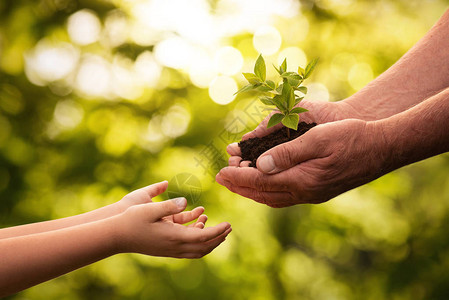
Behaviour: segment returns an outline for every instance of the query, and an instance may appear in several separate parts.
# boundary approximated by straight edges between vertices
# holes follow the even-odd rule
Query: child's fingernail
[[[186,205],[186,199],[184,197],[180,197],[178,198],[172,199],[173,203],[174,201],[175,203],[178,207],[185,207]]]

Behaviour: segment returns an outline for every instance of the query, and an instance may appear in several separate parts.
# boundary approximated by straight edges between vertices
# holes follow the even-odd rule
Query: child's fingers
[[[152,198],[158,195],[164,193],[168,186],[168,181],[164,181],[150,185],[147,186],[140,189],[138,190],[141,190],[147,193]]]
[[[198,219],[197,223],[198,222],[202,222],[200,223],[206,224],[206,223],[208,219],[207,215],[201,215]]]
[[[173,222],[180,224],[184,224],[194,220],[198,218],[204,211],[204,208],[200,206],[195,208],[191,211],[187,211],[183,212],[173,215]]]
[[[195,228],[192,228],[192,230],[186,230],[182,237],[180,238],[182,242],[189,243],[203,243],[213,239],[221,235],[222,234],[232,226],[228,222],[224,222],[212,227],[205,228],[201,230],[195,230]]]
[[[227,230],[215,238],[205,242],[199,243],[190,243],[183,245],[183,251],[185,251],[185,253],[182,257],[191,258],[199,258],[204,256],[211,252],[213,250],[223,242],[224,242],[229,233],[233,230],[230,226]]]
[[[189,226],[197,228],[202,229],[205,227],[205,224],[201,222],[195,222],[194,224],[190,225]]]
[[[187,202],[186,198],[179,197],[181,198],[177,198],[160,202],[154,203],[145,204],[149,210],[150,218],[155,221],[167,216],[178,214],[186,208]]]
[[[204,228],[208,218],[206,215],[201,215],[195,223],[189,225],[188,227],[193,227],[202,229]]]

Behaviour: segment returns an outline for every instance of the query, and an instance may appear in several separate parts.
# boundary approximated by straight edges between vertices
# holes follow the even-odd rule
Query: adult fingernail
[[[230,144],[227,146],[227,152],[231,155],[237,155],[237,154],[234,150],[237,146],[238,148],[238,144],[239,143],[235,142]]]
[[[177,198],[171,200],[179,207],[185,207],[186,205],[186,200],[187,202],[186,198],[182,197]]]
[[[218,184],[223,185],[224,183],[223,184],[223,179],[221,175],[219,174],[221,173],[217,174],[215,178],[217,183],[220,183]]]
[[[271,155],[265,155],[258,159],[258,166],[263,172],[268,173],[272,172],[276,167],[273,159]]]

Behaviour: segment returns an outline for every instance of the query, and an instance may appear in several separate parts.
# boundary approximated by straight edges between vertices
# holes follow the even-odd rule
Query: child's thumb
[[[186,208],[187,202],[186,198],[180,197],[169,200],[155,203],[151,203],[154,205],[152,211],[152,216],[154,220],[157,220],[170,215],[176,214],[182,211]]]

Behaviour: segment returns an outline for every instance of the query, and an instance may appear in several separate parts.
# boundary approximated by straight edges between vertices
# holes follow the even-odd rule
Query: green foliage
[[[67,89],[65,81],[36,85],[27,80],[24,63],[39,41],[59,40],[74,46],[82,57],[97,54],[106,60],[116,55],[125,56],[133,63],[141,51],[151,51],[154,47],[138,45],[130,37],[120,47],[101,42],[83,46],[72,43],[66,31],[68,17],[80,10],[88,9],[98,15],[103,25],[102,39],[108,35],[110,22],[120,13],[130,25],[135,24],[135,6],[148,1],[61,0],[60,1],[0,1],[0,228],[69,216],[114,203],[131,190],[162,180],[169,180],[180,173],[188,172],[201,179],[202,198],[188,207],[204,205],[210,226],[227,220],[235,229],[221,246],[200,260],[179,260],[128,254],[120,254],[6,298],[10,300],[28,299],[65,300],[207,299],[226,300],[267,299],[406,300],[449,299],[449,241],[447,234],[449,219],[449,158],[446,154],[401,169],[324,204],[272,209],[230,192],[212,181],[217,171],[210,166],[205,171],[194,158],[209,143],[224,151],[226,144],[222,140],[225,136],[231,142],[237,141],[264,117],[250,97],[220,107],[210,100],[207,90],[194,85],[183,70],[164,68],[159,89],[146,88],[142,97],[112,100],[104,93],[92,100]],[[447,1],[391,0],[385,10],[386,1],[312,1],[302,1],[299,15],[286,18],[277,15],[275,26],[281,34],[283,47],[297,46],[307,53],[315,53],[322,57],[316,77],[331,93],[333,99],[344,99],[357,90],[354,84],[365,79],[356,72],[360,63],[370,64],[373,77],[387,69],[427,32],[447,7]],[[240,51],[245,59],[257,55],[252,38],[245,29],[245,34],[226,37],[226,43]],[[252,114],[240,131],[222,135],[226,120],[245,110]],[[176,138],[164,134],[186,110],[189,116],[188,131]],[[83,111],[76,126],[70,126],[73,112]],[[127,28],[134,36],[140,25]],[[221,6],[226,1],[203,1]],[[145,39],[153,35],[144,30]],[[274,83],[265,80],[272,90]],[[169,197],[167,193],[154,201]]]
[[[287,72],[287,59],[285,58],[279,68],[274,66],[282,79],[282,83],[278,85],[272,80],[266,80],[266,65],[263,56],[260,54],[256,61],[254,69],[254,73],[242,73],[249,83],[235,93],[240,93],[252,90],[256,90],[265,94],[259,97],[260,101],[264,104],[270,106],[274,106],[280,113],[273,114],[266,126],[269,128],[281,123],[288,128],[296,130],[299,122],[299,114],[307,111],[307,109],[297,106],[307,93],[307,88],[301,85],[305,79],[309,78],[315,67],[319,59],[314,59],[308,63],[305,69],[298,67],[298,73],[294,72]],[[299,91],[302,95],[297,95],[294,91]]]

